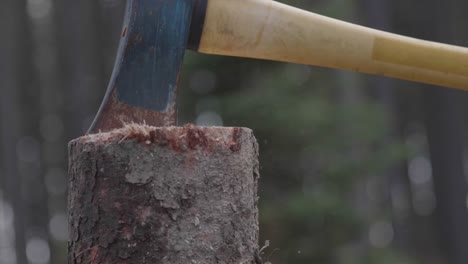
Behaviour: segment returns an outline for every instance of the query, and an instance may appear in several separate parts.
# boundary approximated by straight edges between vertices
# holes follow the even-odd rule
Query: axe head
[[[200,17],[200,10],[206,10],[206,0],[128,0],[121,38],[112,76],[103,101],[96,117],[89,131],[91,133],[110,130],[122,127],[124,123],[144,123],[155,126],[168,126],[176,124],[176,102],[177,88],[185,51],[188,46],[196,46],[199,40],[203,26],[198,21],[204,21]],[[192,24],[192,17],[195,12],[197,16]]]

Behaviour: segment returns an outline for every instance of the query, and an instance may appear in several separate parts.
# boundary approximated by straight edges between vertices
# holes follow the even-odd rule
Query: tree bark
[[[2,39],[0,43],[0,154],[1,163],[0,180],[0,186],[4,193],[4,198],[12,206],[14,218],[14,243],[13,245],[16,252],[16,256],[15,263],[28,263],[25,248],[26,243],[25,238],[25,204],[23,199],[21,187],[22,183],[22,178],[18,167],[19,163],[15,150],[20,137],[22,123],[20,103],[21,92],[27,85],[26,80],[30,73],[25,70],[28,61],[26,48],[27,30],[26,1],[22,0],[11,0],[7,1],[0,1],[0,25],[2,25]],[[0,245],[7,250],[10,245]]]
[[[468,241],[468,213],[466,201],[468,190],[464,173],[464,138],[465,132],[463,128],[462,106],[467,97],[460,91],[448,90],[429,86],[424,94],[427,132],[433,175],[434,189],[437,207],[435,212],[439,231],[441,246],[449,262],[455,264],[468,263],[468,252],[466,248]],[[432,7],[434,16],[430,18],[432,23],[424,25],[434,28],[435,40],[447,43],[454,43],[455,35],[453,18],[456,12],[456,1],[446,1],[442,2],[435,1],[426,1],[426,10]]]
[[[258,146],[251,130],[243,128],[204,128],[191,126],[163,128],[133,125],[107,133],[86,136],[72,141],[69,146],[70,157],[69,226],[70,233],[69,252],[69,263],[204,263],[256,263],[258,248],[258,215],[257,202],[258,160]]]

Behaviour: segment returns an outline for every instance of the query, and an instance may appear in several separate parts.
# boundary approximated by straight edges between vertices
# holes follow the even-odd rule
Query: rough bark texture
[[[70,156],[69,227],[70,231],[69,254],[69,263],[102,263],[117,264],[164,263],[179,264],[198,263],[202,264],[219,263],[255,263],[258,246],[258,212],[257,208],[258,146],[251,130],[243,128],[202,128],[193,126],[162,128],[132,125],[119,130],[83,137],[72,141],[69,146]]]

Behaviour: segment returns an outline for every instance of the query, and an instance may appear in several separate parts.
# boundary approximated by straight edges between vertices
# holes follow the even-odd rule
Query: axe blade
[[[155,126],[168,126],[176,124],[176,101],[178,82],[189,35],[194,2],[190,0],[128,0],[122,33],[112,76],[103,101],[91,127],[88,133],[102,132],[122,127],[124,123],[144,123]]]

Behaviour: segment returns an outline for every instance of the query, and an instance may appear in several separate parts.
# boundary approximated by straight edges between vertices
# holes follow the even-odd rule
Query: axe
[[[168,126],[176,124],[176,95],[185,49],[191,49],[201,53],[263,59],[349,70],[460,89],[468,90],[468,48],[449,45],[412,38],[360,26],[315,14],[270,0],[128,0],[121,38],[113,73],[103,102],[89,132],[107,131],[121,126],[126,122],[144,123],[156,126]]]

